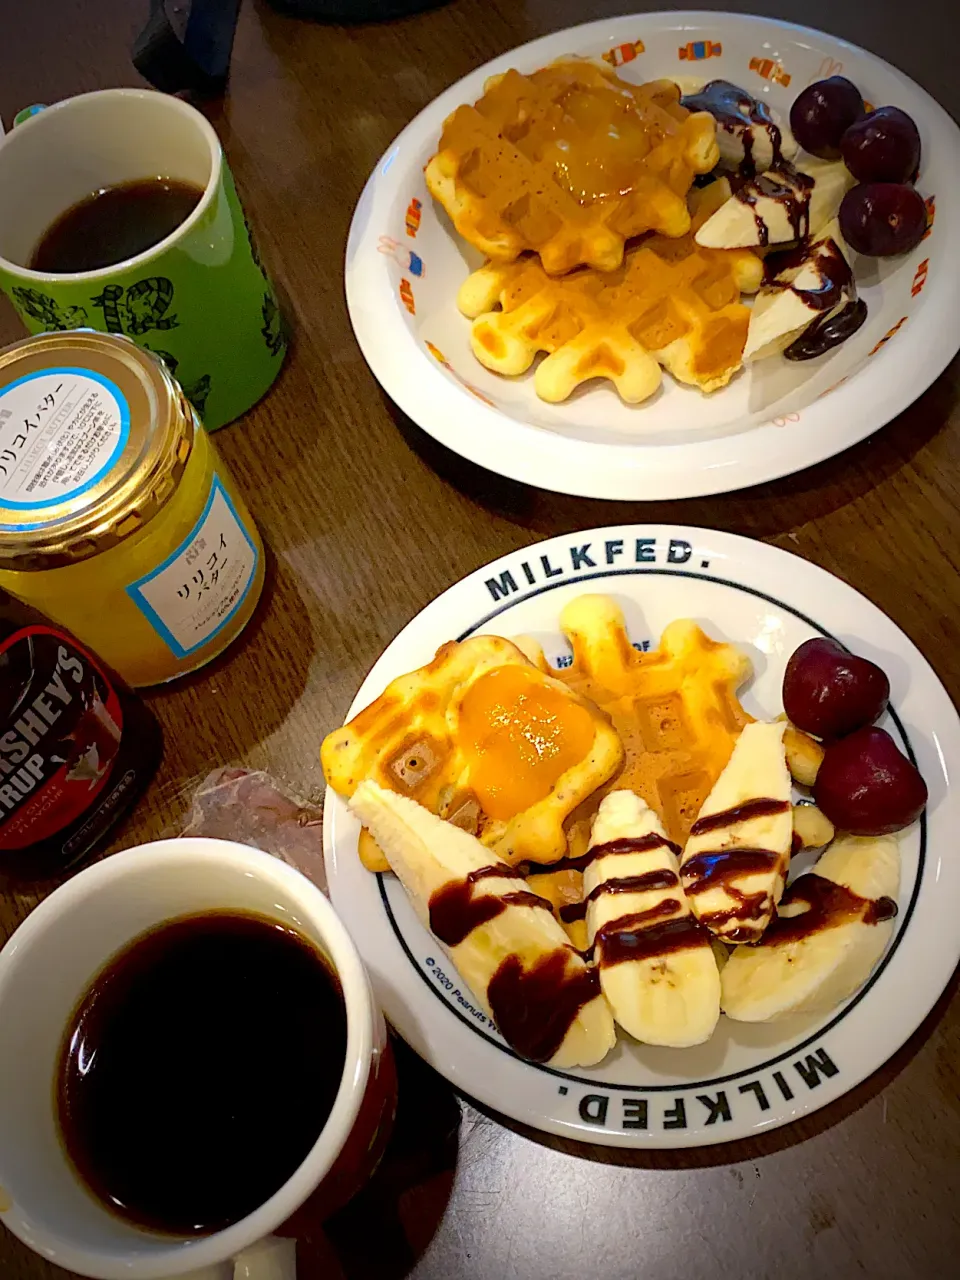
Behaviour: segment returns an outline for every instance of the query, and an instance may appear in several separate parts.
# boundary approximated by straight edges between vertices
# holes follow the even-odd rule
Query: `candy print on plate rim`
[[[607,19],[546,36],[480,67],[435,100],[401,133],[375,168],[359,201],[348,241],[345,274],[348,306],[358,342],[374,374],[404,412],[446,446],[490,470],[537,486],[584,496],[637,499],[678,498],[730,491],[796,472],[863,440],[908,406],[940,374],[960,344],[956,297],[960,294],[960,261],[945,248],[960,237],[960,129],[926,92],[882,59],[832,36],[774,20],[720,13],[675,12]],[[482,257],[463,243],[426,189],[422,169],[435,151],[445,119],[457,106],[477,100],[488,77],[514,67],[527,73],[571,53],[594,57],[634,84],[664,76],[730,79],[774,108],[784,122],[795,96],[811,81],[833,73],[849,76],[873,104],[894,103],[914,116],[924,145],[920,189],[937,216],[930,234],[911,252],[896,259],[861,259],[854,269],[870,314],[859,332],[824,357],[799,363],[773,357],[737,374],[728,386],[707,396],[665,378],[659,392],[639,406],[624,405],[610,383],[590,382],[561,404],[548,404],[535,396],[532,371],[509,379],[486,370],[470,351],[470,322],[456,309],[457,290]],[[395,256],[377,250],[383,236],[400,244]],[[422,275],[408,269],[413,247]]]
[[[901,881],[895,935],[867,983],[847,1003],[825,1016],[796,1016],[766,1025],[722,1021],[711,1040],[694,1048],[669,1049],[640,1045],[621,1034],[616,1047],[599,1066],[561,1071],[521,1060],[504,1044],[439,946],[422,926],[394,876],[367,873],[356,854],[360,826],[342,799],[328,789],[324,812],[325,854],[331,897],[365,958],[387,1016],[407,1041],[455,1086],[521,1123],[573,1139],[629,1147],[683,1147],[733,1140],[777,1127],[832,1102],[882,1065],[912,1034],[936,1001],[960,958],[960,926],[954,908],[960,889],[960,865],[951,853],[960,804],[947,779],[960,768],[960,720],[928,662],[893,622],[856,591],[828,573],[782,550],[729,534],[681,527],[627,525],[564,535],[515,552],[471,574],[435,600],[405,627],[376,663],[353,701],[348,718],[373,701],[392,679],[427,662],[444,641],[476,634],[534,635],[555,666],[570,652],[557,624],[562,605],[584,592],[606,592],[622,606],[633,645],[656,644],[668,622],[691,617],[712,637],[742,646],[752,659],[755,677],[740,695],[748,713],[769,718],[782,711],[781,684],[786,660],[799,644],[817,634],[832,635],[888,671],[892,684],[891,713],[881,722],[919,766],[931,793],[926,816],[900,835]]]

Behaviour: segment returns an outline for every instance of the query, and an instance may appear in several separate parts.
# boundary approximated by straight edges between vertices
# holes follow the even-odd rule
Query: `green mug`
[[[31,114],[0,142],[0,282],[30,333],[86,327],[124,335],[164,359],[210,430],[236,419],[260,399],[275,380],[285,355],[286,337],[275,293],[260,259],[215,131],[201,114],[182,100],[149,90],[111,89],[74,97]],[[32,270],[28,265],[42,236],[61,214],[97,190],[157,177],[194,185],[204,192],[195,208],[165,239],[133,257],[94,271],[54,273]]]

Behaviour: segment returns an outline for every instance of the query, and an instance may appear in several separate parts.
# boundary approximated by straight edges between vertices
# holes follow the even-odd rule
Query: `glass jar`
[[[264,557],[261,539],[230,475],[190,405],[160,360],[126,339],[90,331],[45,334],[16,344],[0,353],[0,587],[69,629],[133,686],[152,685],[191,672],[218,656],[240,633],[254,612],[264,581]]]

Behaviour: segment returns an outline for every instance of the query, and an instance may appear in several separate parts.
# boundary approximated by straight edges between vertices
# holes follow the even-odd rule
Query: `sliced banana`
[[[834,839],[836,832],[833,824],[815,804],[793,805],[793,821],[794,843],[799,842],[798,849],[808,850],[825,848]]]
[[[736,171],[740,169],[748,155],[754,172],[767,170],[777,160],[771,128],[762,124],[755,124],[745,120],[742,128],[727,128],[721,125],[717,132],[721,168]],[[784,124],[776,125],[780,133],[780,155],[784,160],[793,161],[800,149],[790,130]],[[748,136],[751,143],[745,144]]]
[[[735,248],[767,246],[789,243],[806,236],[814,239],[837,214],[842,198],[855,181],[841,161],[824,161],[805,158],[802,167],[771,170],[748,182],[710,217],[696,233],[696,243],[709,248]],[[812,188],[803,182],[804,177],[814,180]]]
[[[819,742],[808,734],[787,722],[784,734],[784,744],[788,768],[795,782],[804,787],[812,788],[824,756],[824,748]],[[780,719],[787,720],[784,714]]]
[[[740,1021],[764,1022],[798,1012],[825,1013],[839,1005],[864,983],[883,953],[894,931],[893,904],[899,889],[900,860],[895,836],[871,837],[844,836],[837,839],[820,858],[811,873],[800,876],[786,892],[780,906],[780,917],[759,946],[736,947],[721,975],[723,1012]]]
[[[857,296],[849,266],[849,252],[835,220],[828,225],[823,234],[804,251],[799,261],[793,262],[776,276],[772,283],[763,287],[758,294],[751,315],[743,359],[756,360],[781,352],[815,321],[839,311]],[[837,293],[836,303],[825,312],[809,305],[804,299],[805,295],[816,297],[827,292]],[[834,281],[839,268],[848,278],[846,282]]]
[[[743,729],[728,763],[702,807],[681,857],[682,880],[694,913],[717,937],[729,942],[755,941],[771,921],[783,890],[791,852],[793,829],[790,775],[786,765],[783,738],[785,723],[752,722]]]
[[[599,1062],[616,1042],[613,1018],[594,973],[570,946],[567,936],[547,904],[538,907],[516,871],[471,835],[440,819],[415,802],[365,780],[347,802],[375,838],[423,922],[437,934],[440,906],[455,898],[452,927],[445,912],[441,940],[477,1000],[517,1052],[558,1067],[585,1066]],[[475,911],[477,900],[483,900],[488,910]]]
[[[649,1044],[682,1047],[701,1043],[711,1037],[719,1017],[719,973],[707,931],[696,928],[680,884],[677,859],[657,815],[633,791],[610,792],[602,802],[593,827],[589,849],[611,847],[611,852],[590,862],[582,874],[588,937],[596,946],[601,985],[617,1022],[636,1039]],[[623,941],[644,951],[644,934],[649,941],[660,939],[652,954],[610,963],[605,957]],[[692,927],[672,935],[661,928],[686,919]],[[610,842],[636,843],[643,846],[627,852]],[[683,943],[673,950],[673,939]]]
[[[855,184],[855,180],[842,161],[828,161],[806,158],[801,169],[806,175],[814,180],[814,186],[809,198],[808,211],[808,239],[813,240],[821,236],[827,226],[836,219],[844,196]]]
[[[723,79],[713,79],[708,84],[692,78],[674,78],[682,93],[682,105],[692,111],[706,111],[716,119],[720,167],[733,171],[754,174],[793,159],[800,149],[789,128],[780,121],[767,103],[759,100],[737,85]]]

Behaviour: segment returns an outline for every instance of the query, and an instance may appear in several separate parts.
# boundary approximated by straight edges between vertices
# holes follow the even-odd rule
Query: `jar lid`
[[[139,531],[173,494],[193,446],[195,416],[161,360],[122,337],[81,330],[46,334],[21,341],[0,352],[0,567],[20,570],[41,569],[88,558]]]

